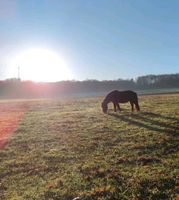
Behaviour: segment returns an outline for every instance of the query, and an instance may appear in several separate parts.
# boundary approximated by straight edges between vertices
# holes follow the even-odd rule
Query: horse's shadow
[[[179,132],[179,118],[177,118],[166,116],[160,114],[149,112],[131,113],[126,113],[124,110],[124,113],[116,113],[110,112],[108,113],[109,115],[127,123],[129,126],[132,125],[140,127],[147,129],[151,131],[155,131],[157,132],[169,134],[173,136],[178,136]]]

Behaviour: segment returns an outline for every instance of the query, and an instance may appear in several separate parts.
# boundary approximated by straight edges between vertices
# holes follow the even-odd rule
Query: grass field
[[[102,98],[84,98],[73,100],[51,100],[1,101],[0,105],[16,105],[25,108],[23,118],[15,131],[12,135],[4,149],[0,149],[0,199],[11,200],[71,200],[75,199],[84,200],[162,200],[179,199],[179,137],[179,95],[167,95],[145,96],[139,97],[141,112],[131,113],[129,104],[122,104],[122,113],[114,113],[110,104],[109,114],[102,114],[100,106]],[[9,112],[15,112],[9,106]]]

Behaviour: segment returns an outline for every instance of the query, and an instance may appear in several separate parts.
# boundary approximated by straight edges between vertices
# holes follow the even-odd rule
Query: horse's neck
[[[104,104],[108,104],[110,101],[111,100],[107,97],[106,97],[103,102]]]

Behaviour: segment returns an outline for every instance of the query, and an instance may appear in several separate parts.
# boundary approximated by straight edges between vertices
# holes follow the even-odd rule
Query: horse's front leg
[[[119,103],[117,103],[117,107],[120,112],[121,110]]]
[[[116,112],[116,104],[117,103],[113,102],[114,108],[114,112]]]

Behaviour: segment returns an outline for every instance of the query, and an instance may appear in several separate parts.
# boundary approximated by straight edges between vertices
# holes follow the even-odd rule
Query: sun
[[[30,80],[40,82],[52,82],[71,79],[72,75],[64,60],[58,55],[58,53],[52,50],[46,49],[37,48],[35,49],[29,49],[22,52],[17,55],[12,62],[14,66],[19,67],[20,71],[20,78],[23,80]]]

